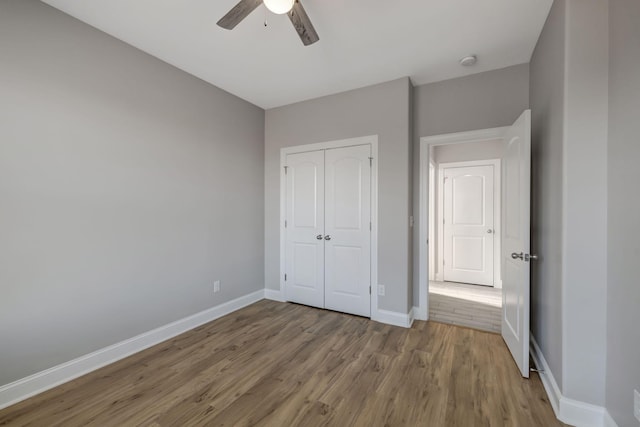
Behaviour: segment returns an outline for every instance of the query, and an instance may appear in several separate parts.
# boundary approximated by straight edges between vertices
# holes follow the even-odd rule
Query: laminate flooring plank
[[[0,425],[49,427],[101,426],[142,426],[155,427],[178,426],[367,426],[422,426],[443,427],[458,426],[535,427],[562,426],[555,418],[539,377],[534,374],[530,380],[522,379],[500,335],[434,322],[417,322],[409,329],[385,325],[362,318],[288,303],[261,301],[250,306],[58,387],[0,411]]]

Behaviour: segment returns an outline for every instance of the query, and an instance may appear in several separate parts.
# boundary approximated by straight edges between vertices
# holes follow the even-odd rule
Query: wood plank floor
[[[535,375],[529,380],[522,379],[499,335],[433,322],[416,322],[411,329],[388,326],[362,318],[292,304],[262,301],[28,400],[0,411],[0,425],[23,426],[401,426],[562,426],[555,418],[539,378]]]
[[[429,281],[429,318],[436,321],[499,333],[501,332],[502,294],[501,289],[483,286],[450,282]]]

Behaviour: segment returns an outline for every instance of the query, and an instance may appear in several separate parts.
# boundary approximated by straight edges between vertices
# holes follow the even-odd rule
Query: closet
[[[285,165],[286,193],[285,236],[285,300],[321,308],[370,317],[371,310],[371,144],[360,145],[304,152],[287,155]]]

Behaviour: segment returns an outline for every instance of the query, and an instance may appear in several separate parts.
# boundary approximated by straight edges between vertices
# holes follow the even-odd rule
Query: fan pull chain
[[[268,25],[267,17],[268,15],[266,7],[263,9],[265,9],[264,22],[264,27],[267,27]]]

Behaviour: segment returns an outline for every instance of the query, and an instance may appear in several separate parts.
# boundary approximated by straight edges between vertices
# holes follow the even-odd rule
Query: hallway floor
[[[501,332],[502,290],[484,286],[450,282],[429,281],[429,318],[434,321],[468,327],[497,333]]]

